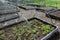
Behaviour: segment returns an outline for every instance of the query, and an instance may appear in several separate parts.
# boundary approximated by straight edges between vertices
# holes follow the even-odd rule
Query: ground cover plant
[[[37,4],[42,5],[51,6],[60,8],[60,0],[35,0],[30,4]],[[27,1],[26,3],[28,4]]]
[[[21,23],[17,25],[15,25],[11,27],[1,30],[0,31],[0,39],[7,40],[38,40],[38,37],[40,39],[50,32],[55,28],[50,25],[46,24],[45,24],[35,19],[28,22],[31,24],[29,25],[25,22]],[[30,27],[30,25],[31,25],[31,26]]]

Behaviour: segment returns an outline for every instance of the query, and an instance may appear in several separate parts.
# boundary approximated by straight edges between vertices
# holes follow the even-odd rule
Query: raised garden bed
[[[58,10],[56,11],[48,14],[45,16],[55,19],[60,20],[60,10]]]
[[[21,10],[4,10],[0,12],[0,15],[10,14],[14,14],[20,11]]]
[[[33,10],[37,8],[38,7],[32,6],[18,6],[18,7],[23,9],[26,10]]]
[[[2,5],[4,6],[0,6],[0,15],[11,14],[16,13],[21,11],[19,10],[18,7],[10,5]]]
[[[45,10],[50,11],[52,9],[57,9],[53,7],[45,7],[41,6],[43,7],[39,7],[35,10],[39,11],[44,12],[47,11]]]
[[[39,19],[35,18],[30,18],[32,19],[29,19],[28,25],[27,22],[23,21],[20,22],[14,25],[11,25],[10,27],[2,29],[1,31],[0,29],[0,39],[7,40],[48,40],[52,35],[53,34],[57,31],[57,28],[54,26],[43,21]]]
[[[11,16],[0,18],[0,23],[1,23],[11,20],[18,18],[20,17],[17,15],[13,15]]]

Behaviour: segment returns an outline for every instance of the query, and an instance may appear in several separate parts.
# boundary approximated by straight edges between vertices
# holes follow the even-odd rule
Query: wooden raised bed
[[[54,19],[60,20],[60,9],[56,11],[48,14],[46,16]],[[48,16],[48,15],[49,15],[50,16]]]
[[[21,21],[22,22],[16,23],[17,24],[11,25],[11,26],[8,26],[8,28],[7,27],[2,29],[2,30],[0,30],[0,32],[2,32],[0,33],[0,39],[3,39],[4,40],[4,39],[7,39],[7,40],[17,40],[17,39],[20,40],[21,39],[21,40],[24,40],[24,37],[26,40],[30,40],[30,39],[34,40],[35,38],[36,40],[49,40],[50,37],[53,36],[54,33],[57,32],[57,28],[54,26],[48,23],[45,22],[37,18],[31,18],[31,19],[28,19],[31,24],[31,27],[32,29],[30,29],[30,26],[26,24],[26,22],[25,21]],[[52,30],[51,29],[49,29],[50,31],[46,33],[42,33],[44,30],[42,30],[42,27],[43,27],[42,25],[50,25],[50,26],[48,26],[48,28],[53,28]],[[29,33],[29,35],[32,35],[32,37],[29,36],[24,34],[27,34],[27,32]],[[37,30],[35,31],[34,28],[37,27]],[[36,36],[34,36],[37,32],[39,32]],[[21,32],[21,29],[23,29],[22,32]],[[47,28],[45,31],[48,30]],[[1,35],[4,35],[4,36],[1,36]],[[28,32],[27,30],[29,30]],[[31,33],[31,32],[33,32]],[[1,33],[3,33],[1,34]],[[47,26],[46,26],[47,27]],[[20,31],[19,31],[20,30]],[[33,31],[32,31],[33,30]],[[22,34],[21,33],[22,33]],[[7,36],[8,35],[8,36]]]
[[[54,8],[52,7],[45,7],[41,6],[43,7],[39,7],[36,9],[37,11],[46,12],[44,11]]]

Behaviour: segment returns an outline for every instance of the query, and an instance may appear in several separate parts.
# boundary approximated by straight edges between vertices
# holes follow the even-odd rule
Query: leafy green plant
[[[48,33],[54,29],[51,25],[42,25],[43,34],[47,34]]]
[[[0,30],[0,38],[4,40],[5,38],[6,40],[6,37],[4,33],[4,30]]]

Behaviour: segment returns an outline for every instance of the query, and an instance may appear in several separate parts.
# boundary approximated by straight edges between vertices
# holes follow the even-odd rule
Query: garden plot
[[[14,7],[14,9],[11,5],[11,7],[7,6],[3,6],[1,7],[0,8],[0,15],[11,14],[12,14],[16,13],[20,11],[18,8]]]
[[[14,14],[20,11],[18,10],[2,10],[4,11],[0,11],[0,15],[10,14]]]
[[[47,14],[50,16],[48,16],[47,17],[51,16],[50,17],[54,19],[56,19],[60,20],[60,10],[58,10],[54,12]]]
[[[28,19],[30,20],[26,22],[25,21],[19,22],[21,23],[8,27],[10,28],[5,28],[1,30],[0,31],[0,39],[7,40],[40,40],[44,39],[45,40],[49,38],[54,32],[55,30],[56,32],[56,27],[41,20],[36,18],[30,18],[32,19]],[[48,36],[48,34],[49,34],[49,35]],[[43,37],[44,37],[44,38],[43,39]]]
[[[17,13],[13,14],[10,14],[6,15],[8,14],[4,15],[0,15],[0,18],[6,17],[10,16],[17,15]]]
[[[42,11],[43,12],[47,10],[53,9],[54,7],[45,7],[41,6],[43,7],[39,7],[35,10],[40,11]],[[56,9],[57,8],[55,8],[55,9]]]
[[[17,11],[18,12],[21,10],[16,10],[19,8],[15,9],[17,8],[14,6],[10,6],[6,5],[8,6],[4,5],[6,6],[0,6],[0,18],[7,17],[5,16],[17,15]]]

